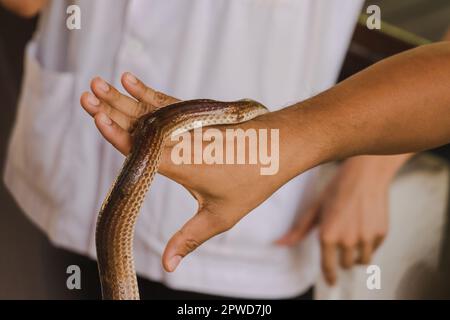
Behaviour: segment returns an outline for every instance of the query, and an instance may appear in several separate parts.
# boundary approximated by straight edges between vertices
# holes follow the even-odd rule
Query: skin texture
[[[201,209],[169,240],[163,255],[163,266],[168,271],[173,271],[183,257],[211,237],[227,230],[289,180],[304,171],[321,163],[363,154],[391,154],[418,151],[450,142],[450,93],[447,86],[450,81],[450,46],[446,43],[438,43],[411,50],[378,63],[317,96],[279,111],[264,115],[240,125],[241,128],[278,128],[280,132],[280,169],[277,175],[261,177],[258,166],[228,166],[219,168],[213,165],[173,165],[168,157],[170,146],[164,151],[159,172],[185,186],[191,193],[195,193]],[[133,142],[127,128],[140,111],[163,107],[177,100],[155,91],[126,73],[122,79],[123,86],[134,99],[121,94],[110,86],[103,91],[100,78],[92,81],[93,95],[85,92],[81,98],[82,105],[94,118],[97,126],[102,135],[124,154],[128,154]],[[98,104],[90,104],[89,99]],[[252,189],[252,193],[244,192]]]

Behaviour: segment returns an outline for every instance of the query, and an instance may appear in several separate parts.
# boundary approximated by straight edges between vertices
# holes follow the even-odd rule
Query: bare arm
[[[36,15],[46,4],[48,0],[0,0],[0,4],[2,5],[7,9],[23,17],[32,17]]]
[[[283,131],[289,144],[285,149],[286,158],[292,158],[301,153],[309,152],[315,159],[310,165],[361,154],[392,154],[419,151],[450,143],[450,43],[442,42],[414,49],[382,61],[346,80],[327,91],[313,98],[282,110],[272,117],[277,119],[272,122],[274,126],[291,128]],[[293,169],[292,177],[307,169],[302,164]]]

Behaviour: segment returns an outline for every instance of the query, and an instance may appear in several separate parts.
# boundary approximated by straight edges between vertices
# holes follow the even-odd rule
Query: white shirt
[[[152,0],[112,1],[106,0],[75,0],[81,9],[81,30],[67,30],[66,25],[66,7],[75,1],[52,1],[41,17],[37,33],[27,48],[24,80],[18,113],[10,145],[5,175],[6,184],[23,210],[49,237],[54,244],[95,258],[95,223],[99,208],[124,159],[118,152],[101,138],[89,116],[79,107],[79,98],[82,92],[89,89],[89,80],[98,74],[118,86],[121,73],[131,71],[152,87],[181,99],[206,98],[221,100],[254,98],[273,110],[307,98],[330,87],[336,81],[361,5],[361,0]],[[228,296],[260,298],[283,298],[299,294],[312,285],[318,272],[318,245],[313,235],[294,248],[283,248],[273,245],[274,241],[288,230],[296,216],[308,203],[314,172],[310,171],[291,181],[229,231],[210,240],[186,258],[174,274],[164,273],[160,262],[162,251],[169,237],[196,212],[196,202],[181,186],[161,176],[156,178],[147,197],[136,226],[135,245],[136,268],[139,274],[174,288]]]

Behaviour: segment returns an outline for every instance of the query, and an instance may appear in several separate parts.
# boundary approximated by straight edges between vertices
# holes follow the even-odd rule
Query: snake
[[[157,109],[138,118],[131,132],[132,140],[132,147],[124,162],[120,171],[101,206],[97,219],[95,237],[99,274],[102,296],[106,300],[140,300],[139,291],[133,253],[133,243],[135,226],[140,209],[160,164],[163,150],[169,137],[174,134],[178,135],[201,126],[226,125],[237,124],[248,121],[268,112],[265,106],[258,102],[250,99],[245,99],[229,102],[218,101],[207,99],[197,99],[173,103],[165,107]]]

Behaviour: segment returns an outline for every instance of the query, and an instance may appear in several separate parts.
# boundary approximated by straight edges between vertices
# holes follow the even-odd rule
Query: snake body
[[[139,300],[139,292],[133,257],[133,247],[134,227],[145,196],[158,169],[165,141],[173,133],[181,134],[194,128],[200,123],[204,126],[231,124],[235,124],[247,121],[268,111],[264,106],[253,100],[242,100],[231,102],[223,102],[202,99],[179,102],[157,110],[139,118],[133,131],[133,147],[102,205],[97,221],[96,232],[96,244],[99,272],[103,299],[124,300]]]

